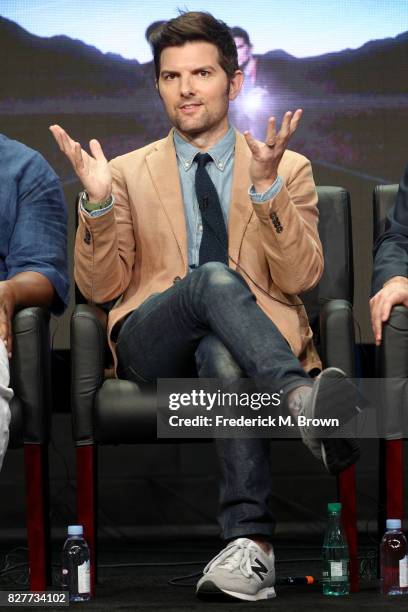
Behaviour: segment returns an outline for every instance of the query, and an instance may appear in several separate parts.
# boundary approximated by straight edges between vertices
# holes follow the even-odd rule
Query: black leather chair
[[[30,307],[19,311],[15,316],[13,322],[13,354],[10,366],[11,370],[11,385],[15,394],[10,404],[11,413],[9,450],[24,447],[24,453],[26,488],[26,513],[29,565],[29,586],[32,591],[45,590],[47,585],[51,585],[49,518],[48,442],[49,442],[51,406],[49,318],[48,312],[42,308]]]
[[[143,393],[137,385],[129,381],[114,379],[105,379],[106,357],[106,333],[107,313],[95,305],[80,304],[76,308],[71,321],[72,401],[73,434],[76,446],[77,460],[77,500],[78,522],[84,525],[86,537],[94,556],[96,540],[97,486],[96,464],[97,448],[99,444],[130,444],[141,442],[156,442],[156,395]],[[352,311],[353,291],[353,266],[351,232],[350,198],[345,189],[334,187],[318,187],[320,217],[319,232],[322,240],[325,254],[325,271],[322,279],[314,290],[302,296],[307,308],[310,320],[325,366],[338,366],[354,377],[354,328]],[[358,590],[358,570],[356,524],[355,469],[353,465],[341,473],[338,479],[339,496],[343,504],[343,517],[350,549],[352,590]]]
[[[405,306],[400,305],[393,307],[389,320],[383,325],[383,337],[381,345],[376,354],[376,375],[381,378],[399,378],[401,382],[386,387],[386,401],[392,405],[399,405],[407,392],[408,366],[408,310]],[[388,427],[387,439],[380,440],[379,464],[379,497],[380,503],[378,527],[379,535],[383,535],[385,528],[385,520],[389,517],[403,519],[404,515],[403,500],[404,496],[403,477],[403,433],[391,423]],[[388,212],[395,201],[398,189],[398,184],[391,185],[380,185],[375,188],[373,196],[374,242],[384,232],[386,217]]]

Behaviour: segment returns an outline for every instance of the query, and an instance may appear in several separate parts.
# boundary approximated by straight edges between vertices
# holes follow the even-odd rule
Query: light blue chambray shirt
[[[190,268],[198,267],[199,263],[199,253],[203,230],[201,215],[195,191],[195,178],[197,163],[193,160],[201,151],[183,139],[178,132],[174,131],[174,139],[185,212],[188,241],[188,259]],[[230,126],[225,136],[207,151],[213,161],[206,164],[206,169],[216,189],[218,194],[226,228],[228,228],[228,220],[230,205],[236,135],[234,129]],[[263,194],[257,194],[252,186],[249,191],[252,201],[256,203],[267,201],[278,193],[282,185],[282,181],[279,176],[274,184]]]
[[[188,255],[189,267],[193,268],[199,266],[199,253],[203,230],[202,221],[195,190],[195,177],[197,165],[194,161],[195,156],[202,151],[184,140],[179,133],[175,130],[173,134],[185,212],[188,243]],[[211,156],[213,161],[206,164],[206,169],[217,191],[219,197],[225,224],[228,231],[228,221],[230,205],[236,135],[234,129],[230,126],[225,136],[206,152]],[[276,196],[283,184],[282,179],[278,176],[269,189],[263,193],[256,193],[252,185],[248,192],[253,203],[262,203]],[[82,210],[88,215],[95,217],[106,213],[115,205],[113,196],[100,210],[86,211],[86,203],[81,195],[80,201]]]

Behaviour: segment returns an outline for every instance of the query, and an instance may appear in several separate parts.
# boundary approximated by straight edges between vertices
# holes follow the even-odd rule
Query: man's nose
[[[193,82],[190,75],[186,75],[181,77],[180,82],[180,92],[182,96],[187,97],[195,94],[195,92]]]

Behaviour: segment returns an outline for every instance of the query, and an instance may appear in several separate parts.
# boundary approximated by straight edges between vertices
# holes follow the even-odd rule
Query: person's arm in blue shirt
[[[0,281],[0,337],[7,342],[8,352],[11,353],[11,321],[16,308],[28,306],[49,306],[54,313],[61,314],[68,303],[69,283],[67,268],[67,218],[64,198],[58,177],[40,154],[20,144],[11,162],[16,158],[15,180],[16,184],[17,214],[9,242],[7,255],[5,261],[7,272],[6,280]]]

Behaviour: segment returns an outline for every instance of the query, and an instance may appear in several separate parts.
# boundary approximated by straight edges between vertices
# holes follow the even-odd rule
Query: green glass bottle
[[[325,533],[323,547],[323,595],[338,596],[349,594],[349,574],[348,570],[349,558],[347,543],[341,522],[341,503],[328,503],[328,510],[329,519]]]

